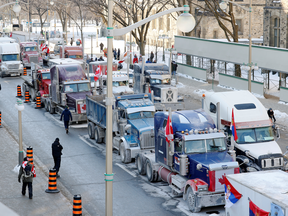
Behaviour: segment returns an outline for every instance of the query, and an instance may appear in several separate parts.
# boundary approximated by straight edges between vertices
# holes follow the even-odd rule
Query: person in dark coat
[[[176,62],[174,61],[173,60],[171,64],[172,68],[172,75],[176,75],[177,68],[178,66]]]
[[[118,48],[117,59],[120,60],[120,48]]]
[[[272,108],[269,108],[267,112],[267,113],[269,117],[273,122],[273,119],[275,123],[276,121],[276,119],[274,115],[274,110],[273,112]]]
[[[28,185],[29,199],[32,199],[33,195],[33,187],[32,189],[33,178],[36,177],[36,174],[34,165],[29,162],[27,157],[25,157],[23,162],[19,170],[18,178],[18,182],[21,183],[21,177],[22,179],[22,194],[24,197],[26,193],[26,189]],[[29,164],[31,167],[31,176],[27,177],[25,177],[24,173],[25,167]]]
[[[150,58],[149,58],[152,63],[153,61],[154,55],[153,51],[151,51]]]
[[[114,54],[114,60],[118,59],[117,58],[117,49],[115,48],[113,52]]]
[[[103,57],[101,55],[98,60],[99,61],[104,61]]]
[[[104,45],[101,41],[100,46],[100,51],[103,52],[103,49]]]
[[[67,135],[69,131],[68,130],[69,122],[70,118],[72,122],[72,115],[70,111],[69,112],[69,108],[66,104],[65,109],[62,113],[60,119],[61,122],[62,120],[63,115],[64,117],[64,124],[66,132]]]
[[[59,139],[60,138],[56,138],[52,145],[52,154],[54,161],[54,168],[52,168],[56,170],[56,177],[60,177],[60,175],[58,174],[60,167],[61,162],[61,158],[63,146],[60,144]]]

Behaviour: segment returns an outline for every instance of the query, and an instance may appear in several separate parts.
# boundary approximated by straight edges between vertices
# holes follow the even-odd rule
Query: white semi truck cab
[[[232,114],[232,109],[234,109],[234,117],[238,139],[237,139],[235,143],[236,159],[240,165],[241,164],[240,168],[242,172],[258,171],[262,170],[279,169],[287,169],[282,152],[274,137],[272,126],[272,122],[268,116],[265,108],[259,100],[252,94],[248,91],[232,91],[228,92],[207,92],[203,98],[203,108],[212,118],[217,124],[218,128],[223,129],[230,138],[232,133],[230,129]],[[244,159],[249,159],[249,163],[244,163]]]

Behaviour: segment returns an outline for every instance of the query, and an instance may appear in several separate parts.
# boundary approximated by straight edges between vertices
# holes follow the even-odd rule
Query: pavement
[[[21,193],[22,183],[18,183],[18,168],[16,167],[18,164],[18,152],[19,148],[18,141],[18,136],[12,131],[10,131],[5,122],[2,119],[2,126],[0,129],[0,140],[1,156],[0,161],[2,169],[0,175],[1,180],[0,189],[0,215],[11,216],[52,216],[71,216],[73,209],[73,195],[69,193],[61,183],[57,182],[57,187],[60,191],[60,193],[46,193],[45,190],[48,189],[48,184],[49,168],[43,165],[38,157],[33,156],[36,172],[36,177],[33,181],[33,199],[29,199],[28,194],[28,187],[26,190],[26,194],[24,197]],[[26,156],[27,145],[23,142],[24,156]],[[84,210],[83,211],[83,215],[89,215]],[[52,154],[51,156],[51,161],[53,161]]]

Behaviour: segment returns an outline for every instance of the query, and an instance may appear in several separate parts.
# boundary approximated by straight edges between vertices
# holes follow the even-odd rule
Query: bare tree
[[[116,1],[113,12],[113,19],[118,23],[124,27],[130,26],[128,19],[125,15],[130,15],[133,23],[135,23],[148,17],[154,14],[152,9],[157,8],[155,12],[156,13],[160,12],[165,9],[167,5],[171,4],[170,0],[129,0],[123,0],[121,3]],[[96,1],[92,0],[88,0],[87,5],[89,10],[96,15],[100,15],[104,23],[107,24],[108,6],[105,0],[98,0]],[[145,51],[146,39],[149,28],[150,22],[149,22],[132,31],[132,35],[135,39],[137,45],[139,46],[141,55],[145,55]]]

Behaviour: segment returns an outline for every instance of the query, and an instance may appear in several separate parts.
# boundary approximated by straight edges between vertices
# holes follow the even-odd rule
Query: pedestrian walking
[[[118,59],[117,58],[117,49],[115,48],[113,52],[114,54],[114,60]]]
[[[18,182],[21,183],[21,178],[22,180],[22,194],[24,197],[26,193],[26,189],[28,185],[29,200],[33,198],[33,189],[32,185],[33,181],[33,178],[36,177],[36,174],[34,165],[32,165],[27,157],[25,157],[23,162],[20,167],[18,177]]]
[[[104,45],[101,41],[100,46],[100,51],[103,52]]]
[[[59,140],[59,138],[56,138],[52,145],[52,154],[54,161],[54,165],[53,169],[57,170],[56,171],[56,177],[60,177],[60,175],[58,174],[60,167],[61,162],[61,158],[63,147],[60,143]]]
[[[70,43],[72,47],[74,40],[73,42],[73,38],[72,37]]]
[[[62,113],[60,119],[61,122],[62,120],[63,115],[64,117],[64,124],[66,132],[67,135],[69,131],[68,130],[69,122],[70,118],[72,122],[72,116],[70,110],[69,112],[69,108],[66,104],[65,109]]]
[[[120,60],[120,48],[118,48],[117,59],[118,60]]]
[[[133,60],[133,64],[138,63],[138,59],[136,54],[135,53]]]
[[[154,54],[152,50],[150,56],[150,61],[153,62]]]
[[[171,65],[172,63],[171,67],[172,65],[172,74],[173,76],[176,75],[177,68],[178,66],[176,62],[174,61],[172,61]]]

